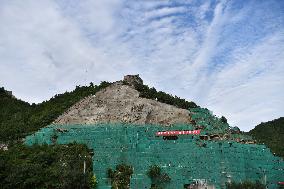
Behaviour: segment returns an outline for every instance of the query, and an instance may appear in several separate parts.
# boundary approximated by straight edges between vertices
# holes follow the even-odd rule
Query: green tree
[[[257,126],[248,133],[249,134],[256,140],[259,142],[257,143],[263,143],[269,147],[273,153],[284,158],[284,117],[280,117],[280,118],[257,125]]]
[[[223,123],[227,123],[227,119],[223,116],[222,115],[221,120]]]
[[[35,188],[39,189],[43,188],[66,189],[75,189],[79,188],[86,189],[90,189],[94,187],[92,164],[92,159],[86,146],[79,144],[70,144],[68,145],[50,145],[52,146],[44,145],[36,145],[29,147],[22,145],[17,145],[10,147],[10,149],[6,151],[0,151],[0,172],[1,188],[6,189],[14,188],[21,189],[26,189]],[[87,166],[85,173],[83,171],[83,166],[85,160]]]
[[[132,173],[133,175],[133,170],[132,166],[124,164],[120,164],[116,166],[116,170],[112,170],[110,167],[107,171],[108,178],[110,179],[111,183],[112,189],[129,189],[130,187],[130,180]]]
[[[167,183],[171,181],[171,180],[170,176],[166,173],[162,173],[161,168],[157,165],[152,165],[151,167],[150,165],[148,172],[147,170],[147,175],[151,180],[151,189],[160,189],[164,187]]]

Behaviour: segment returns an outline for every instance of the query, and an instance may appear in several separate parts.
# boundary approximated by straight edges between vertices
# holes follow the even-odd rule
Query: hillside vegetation
[[[70,107],[81,99],[87,96],[94,94],[101,89],[106,87],[111,84],[107,82],[103,82],[99,85],[95,87],[92,83],[88,86],[77,86],[76,89],[70,92],[66,92],[62,94],[56,95],[52,98],[39,104],[30,104],[21,100],[15,98],[8,94],[3,87],[0,90],[0,141],[5,142],[18,140],[36,131],[41,128],[50,124],[56,118],[60,115]]]
[[[277,119],[263,123],[260,124],[250,131],[249,132],[250,135],[260,143],[264,143],[265,144],[275,153],[279,156],[283,157],[284,159],[284,117],[282,117]]]
[[[106,87],[111,84],[107,82],[103,82],[99,85],[95,87],[92,83],[88,86],[77,86],[75,90],[55,96],[49,100],[38,104],[30,104],[15,98],[8,93],[4,88],[0,88],[0,143],[9,143],[8,150],[0,150],[0,178],[1,188],[54,188],[61,189],[82,188],[86,189],[95,187],[96,181],[92,171],[93,166],[89,152],[85,145],[78,144],[42,146],[34,146],[28,147],[21,144],[21,139],[28,135],[49,124],[71,106],[84,97],[94,94],[101,89]],[[83,175],[83,161],[86,161],[86,171]]]
[[[96,180],[93,175],[92,166],[92,159],[86,146],[79,144],[70,144],[68,145],[54,145],[50,146],[44,145],[41,146],[37,145],[30,147],[22,145],[12,146],[6,151],[0,150],[0,181],[2,189],[9,189],[13,188],[22,189],[30,189],[35,188],[39,189],[44,188],[76,189],[80,188],[85,189],[93,188],[96,184]],[[84,171],[84,160],[86,165],[85,174]]]
[[[146,98],[159,101],[159,102],[164,103],[175,106],[179,108],[186,109],[199,107],[193,102],[191,101],[186,101],[186,100],[176,96],[173,96],[164,92],[160,91],[157,91],[154,87],[150,88],[149,86],[141,84],[136,84],[135,87],[136,90],[139,91],[140,95],[140,97]]]

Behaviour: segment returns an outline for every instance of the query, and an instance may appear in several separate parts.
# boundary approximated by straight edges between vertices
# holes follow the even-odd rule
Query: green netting
[[[211,134],[224,134],[228,132],[230,127],[229,126],[227,123],[223,123],[220,119],[213,115],[212,112],[205,108],[191,108],[190,110],[190,114],[192,118],[196,123],[197,126],[201,126],[203,127],[203,131],[208,133]]]
[[[72,142],[82,143],[86,144],[89,148],[94,150],[93,163],[93,169],[99,181],[99,189],[110,188],[110,183],[107,178],[106,171],[109,168],[115,168],[116,164],[124,163],[131,164],[134,168],[134,173],[131,180],[131,188],[135,189],[150,188],[151,183],[146,173],[150,165],[159,165],[164,171],[170,175],[171,181],[166,188],[171,189],[179,189],[183,188],[184,184],[190,183],[193,179],[206,179],[217,188],[222,188],[228,180],[233,180],[239,182],[243,181],[247,179],[264,181],[264,179],[270,188],[276,188],[276,182],[284,180],[284,163],[282,159],[273,155],[268,148],[263,145],[249,144],[242,144],[231,141],[204,141],[199,139],[199,136],[193,136],[189,135],[179,136],[178,140],[165,140],[161,137],[155,137],[155,131],[193,129],[194,125],[175,125],[171,127],[165,127],[153,125],[142,125],[144,126],[125,124],[98,124],[96,125],[51,125],[42,129],[33,135],[26,137],[26,144],[31,145],[35,143],[42,144],[44,143],[51,144],[55,142],[59,144],[66,144]],[[210,119],[212,123],[207,125],[217,125],[218,119],[214,121],[211,114]]]

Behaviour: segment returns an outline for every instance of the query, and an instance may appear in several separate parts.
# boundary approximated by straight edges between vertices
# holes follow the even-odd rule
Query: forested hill
[[[0,142],[4,142],[13,141],[20,139],[33,132],[49,124],[57,117],[61,114],[68,108],[77,102],[81,99],[89,95],[94,94],[101,89],[111,84],[107,82],[103,82],[97,86],[92,84],[92,83],[88,86],[77,86],[75,90],[58,95],[56,95],[52,98],[39,104],[30,104],[21,100],[17,99],[10,94],[2,86],[0,89]]]
[[[249,130],[249,134],[253,136],[259,143],[263,143],[267,145],[272,151],[273,152],[280,156],[284,158],[284,117],[280,117],[280,118],[257,125],[255,128],[250,131]]]

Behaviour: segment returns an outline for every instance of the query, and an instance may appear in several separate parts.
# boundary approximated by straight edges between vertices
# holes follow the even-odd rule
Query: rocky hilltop
[[[107,123],[115,123],[120,122],[138,124],[157,124],[168,125],[180,123],[184,124],[191,123],[191,118],[188,110],[179,108],[174,106],[159,102],[156,100],[148,99],[139,97],[139,92],[134,88],[135,84],[143,84],[143,82],[139,75],[128,75],[121,81],[114,82],[114,83],[98,92],[94,95],[89,96],[83,99],[70,108],[62,115],[57,118],[54,122],[54,124],[84,124]]]

